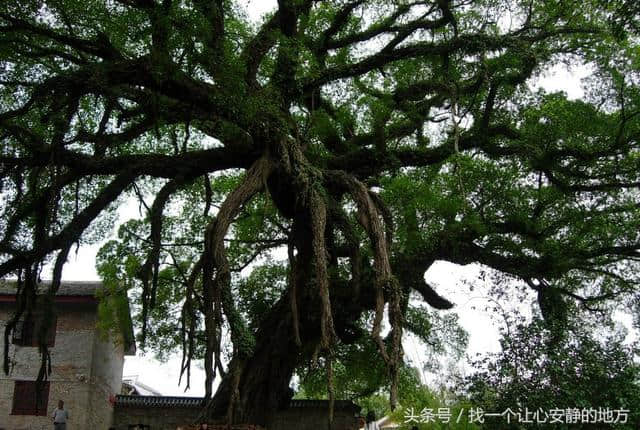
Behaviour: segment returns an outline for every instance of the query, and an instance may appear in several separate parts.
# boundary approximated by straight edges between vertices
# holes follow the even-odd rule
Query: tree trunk
[[[253,354],[241,363],[242,371],[239,384],[239,397],[234,409],[233,422],[268,425],[276,411],[287,406],[293,395],[289,385],[294,371],[299,362],[300,355],[300,348],[295,344],[292,326],[292,317],[288,297],[282,297],[262,323],[257,338],[257,342]],[[214,397],[212,413],[216,416],[225,416],[230,399],[233,382],[230,371],[223,380]],[[229,367],[232,368],[240,362],[236,357]]]
[[[312,255],[308,218],[298,213],[294,222],[294,238],[296,245],[298,262],[294,276],[296,286],[300,336],[302,340],[302,347],[296,345],[293,326],[293,315],[291,307],[291,290],[287,291],[278,301],[262,321],[256,335],[257,344],[251,356],[244,359],[234,358],[229,368],[240,363],[242,370],[238,387],[239,395],[237,403],[234,408],[233,421],[237,423],[247,423],[268,426],[278,410],[287,407],[294,393],[289,385],[296,367],[311,357],[320,340],[320,301],[312,277]],[[223,380],[213,399],[211,412],[216,416],[226,416],[233,385],[231,371]]]
[[[233,416],[234,423],[244,423],[268,426],[278,410],[287,407],[294,393],[289,385],[294,372],[298,366],[309,362],[321,342],[322,305],[318,286],[314,274],[311,224],[308,208],[301,207],[285,191],[291,187],[283,186],[275,175],[270,177],[270,191],[281,213],[293,216],[293,240],[297,251],[294,275],[299,332],[302,345],[296,345],[291,302],[291,288],[281,297],[262,321],[256,335],[257,344],[251,356],[243,359],[235,358],[229,367],[240,365],[242,370],[238,387],[238,399]],[[341,342],[345,344],[355,342],[365,333],[357,329],[355,323],[364,309],[374,309],[375,305],[372,274],[369,269],[362,277],[367,280],[359,290],[352,288],[351,282],[334,278],[330,283],[330,293],[334,327]],[[232,395],[233,379],[230,371],[223,380],[213,399],[211,413],[215,416],[225,416]],[[329,261],[337,265],[337,257],[330,255]],[[331,255],[335,252],[330,245],[327,250]],[[326,225],[326,231],[331,232],[332,226]]]

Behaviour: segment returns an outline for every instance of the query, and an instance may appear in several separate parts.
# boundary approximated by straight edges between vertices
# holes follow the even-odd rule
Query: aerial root
[[[401,306],[402,296],[401,288],[397,279],[393,278],[390,284],[391,290],[389,306],[390,323],[392,328],[390,333],[392,345],[389,369],[391,378],[390,397],[390,406],[393,411],[397,405],[398,387],[398,371],[402,361],[403,352],[402,345],[402,336],[404,319]]]
[[[195,264],[191,273],[186,282],[185,302],[182,309],[181,327],[182,347],[182,351],[181,370],[179,378],[179,385],[185,372],[187,375],[187,383],[184,391],[189,390],[190,384],[191,366],[191,362],[195,349],[195,332],[197,319],[196,315],[195,294],[195,284],[202,270],[203,261],[201,257]],[[187,319],[189,324],[187,325]]]
[[[312,189],[310,193],[309,204],[311,214],[312,244],[316,276],[316,281],[321,300],[321,344],[324,349],[329,350],[331,346],[335,341],[337,337],[334,327],[329,290],[329,283],[327,269],[327,253],[325,240],[326,218],[327,214],[325,201],[317,190]]]
[[[297,265],[294,253],[294,248],[292,240],[290,238],[288,246],[288,256],[290,267],[287,280],[290,293],[290,305],[292,316],[292,321],[294,340],[297,347],[301,347],[302,343],[300,335],[299,320],[299,316],[297,302],[297,286],[296,275]]]
[[[355,201],[358,209],[358,220],[368,234],[373,247],[374,259],[376,305],[372,336],[385,362],[389,363],[390,359],[383,341],[380,336],[382,322],[384,310],[384,287],[391,281],[391,271],[388,252],[387,242],[378,209],[368,190],[364,184],[355,178],[343,172],[330,172],[329,180],[334,180],[347,189],[349,193]]]
[[[336,182],[347,190],[356,203],[358,221],[368,234],[373,249],[375,278],[375,313],[371,335],[379,351],[389,370],[392,380],[390,396],[390,402],[393,409],[397,402],[397,382],[398,370],[402,360],[402,335],[403,317],[401,307],[402,292],[397,280],[392,275],[389,258],[393,227],[390,213],[379,197],[374,193],[370,192],[364,184],[356,178],[341,171],[326,172],[326,180]],[[389,352],[380,334],[384,311],[385,302],[384,293],[387,287],[389,294],[389,320],[392,327],[391,336],[391,349]],[[386,229],[383,228],[381,218],[385,221]]]
[[[212,384],[215,377],[215,367],[221,368],[221,344],[222,316],[223,310],[229,323],[234,350],[247,355],[246,347],[242,340],[248,329],[244,325],[242,318],[234,307],[233,301],[228,299],[231,295],[230,287],[231,273],[224,245],[224,238],[233,220],[248,201],[263,188],[266,179],[275,165],[266,155],[257,160],[246,173],[242,181],[227,197],[221,206],[216,217],[207,227],[205,235],[205,247],[202,257],[203,262],[202,267],[205,315],[205,329],[207,342],[205,356],[206,393],[205,398],[209,399],[212,395]],[[232,393],[229,407],[232,412],[239,396]],[[242,368],[232,369],[236,374],[231,377],[240,379]]]
[[[171,197],[185,181],[182,179],[176,179],[168,182],[160,189],[149,212],[149,216],[151,225],[151,231],[149,237],[151,244],[151,248],[148,253],[145,261],[138,271],[137,276],[142,282],[142,318],[143,322],[142,333],[142,343],[144,344],[146,338],[146,334],[148,311],[155,306],[156,295],[158,280],[160,261],[161,244],[163,223],[163,211],[168,202]]]
[[[334,224],[342,231],[348,247],[351,270],[353,291],[354,296],[357,297],[360,295],[361,281],[362,276],[361,272],[362,264],[362,260],[359,240],[344,211],[335,204],[337,203],[333,202],[330,208],[330,215]]]

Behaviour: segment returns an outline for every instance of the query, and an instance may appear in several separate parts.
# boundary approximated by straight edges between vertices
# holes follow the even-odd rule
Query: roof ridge
[[[154,396],[132,395],[116,395],[116,406],[126,407],[135,406],[158,407],[170,407],[174,406],[191,407],[199,407],[202,405],[203,397],[175,396]],[[321,399],[291,399],[289,406],[292,408],[316,407],[327,405],[328,407],[329,400]],[[351,409],[359,411],[361,408],[350,400],[335,400],[335,405],[340,409]]]

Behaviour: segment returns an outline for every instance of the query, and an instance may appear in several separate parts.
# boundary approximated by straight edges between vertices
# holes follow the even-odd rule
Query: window
[[[35,381],[15,381],[13,398],[12,415],[29,415],[48,416],[47,408],[49,393],[49,382],[44,382],[42,385],[42,391],[37,393]]]
[[[38,346],[37,339],[37,333],[43,323],[42,315],[38,314],[31,314],[30,316],[17,322],[12,335],[12,340],[13,344],[21,346]],[[52,324],[47,333],[47,346],[52,347],[55,345],[55,340],[57,320],[54,314]]]

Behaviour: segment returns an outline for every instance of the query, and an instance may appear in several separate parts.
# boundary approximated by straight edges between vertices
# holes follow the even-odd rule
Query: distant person
[[[376,421],[376,417],[374,411],[369,411],[367,415],[366,420],[365,430],[380,430],[380,428],[377,423]]]
[[[55,430],[66,430],[66,423],[70,416],[68,411],[64,409],[64,404],[63,400],[59,400],[57,408],[53,412],[52,416]]]
[[[207,423],[201,423],[199,427],[199,430],[208,430],[209,428]]]

